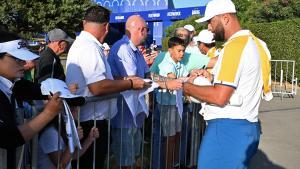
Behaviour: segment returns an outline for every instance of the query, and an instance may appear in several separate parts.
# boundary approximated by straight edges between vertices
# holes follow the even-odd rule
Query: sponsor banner
[[[188,8],[201,6],[205,6],[210,0],[91,0],[94,2],[98,4],[107,8],[111,9],[113,13],[117,13],[138,12],[147,11],[158,10],[177,9],[184,8]]]
[[[111,16],[110,21],[111,23],[115,23],[126,22],[127,18],[132,15],[137,14],[141,16],[147,21],[160,21],[175,20],[179,20],[184,19],[193,15],[203,15],[205,10],[205,6],[201,7],[182,8],[176,9],[161,10],[151,11],[136,12],[120,13],[112,13]]]

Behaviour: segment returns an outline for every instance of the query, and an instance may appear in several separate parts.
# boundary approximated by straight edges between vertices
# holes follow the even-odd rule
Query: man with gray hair
[[[187,30],[189,31],[190,35],[190,36],[191,41],[194,36],[195,36],[196,32],[194,26],[190,24],[186,25],[182,28],[188,29]]]
[[[59,79],[65,81],[65,75],[63,67],[60,60],[59,55],[67,51],[69,46],[74,40],[67,35],[63,30],[56,28],[47,33],[48,38],[49,42],[47,46],[44,50],[40,52],[40,57],[38,61],[37,62],[34,77],[35,82],[36,82],[40,83],[48,78],[54,78]]]

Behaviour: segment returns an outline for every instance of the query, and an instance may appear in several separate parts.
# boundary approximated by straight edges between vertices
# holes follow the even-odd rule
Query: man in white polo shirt
[[[103,46],[102,44],[109,30],[109,25],[110,11],[101,6],[94,6],[87,9],[83,22],[83,27],[84,29],[76,39],[73,44],[68,54],[67,63],[66,81],[68,85],[77,83],[78,87],[76,94],[89,97],[110,94],[130,89],[143,89],[146,85],[142,78],[137,78],[126,80],[113,80],[110,67],[103,52]],[[90,130],[94,125],[94,119],[96,119],[96,126],[100,132],[100,136],[96,141],[96,153],[95,168],[102,169],[105,161],[107,150],[108,127],[106,119],[114,117],[116,113],[116,99],[108,100],[87,103],[80,107],[80,119],[84,134],[83,140],[86,139]],[[88,169],[93,168],[93,148],[91,145],[85,154],[80,157],[80,168]]]
[[[257,38],[248,30],[243,30],[237,18],[234,4],[229,0],[212,0],[207,5],[204,17],[196,21],[199,22],[208,22],[208,30],[212,31],[215,36],[215,40],[226,41],[224,47],[221,51],[217,62],[213,70],[213,76],[205,70],[198,72],[198,74],[213,79],[213,86],[198,86],[188,83],[184,83],[184,92],[200,100],[207,102],[203,115],[207,122],[207,126],[203,140],[200,148],[198,162],[198,168],[203,169],[243,169],[248,168],[250,160],[257,150],[260,136],[260,127],[258,123],[258,110],[262,95],[267,99],[271,99],[270,80],[270,56],[265,44]],[[228,104],[231,97],[234,93],[238,93],[242,97],[243,103],[239,106],[235,106]]]

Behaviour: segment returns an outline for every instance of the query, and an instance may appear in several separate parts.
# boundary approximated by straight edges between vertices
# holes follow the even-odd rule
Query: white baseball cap
[[[16,40],[0,43],[0,53],[7,53],[13,56],[14,57],[24,61],[31,60],[33,60],[39,57],[39,55],[37,55],[31,52],[26,48],[27,44],[25,40],[19,39],[17,40]]]
[[[198,41],[206,44],[210,44],[215,42],[214,38],[214,34],[210,31],[206,29],[202,30],[198,35],[199,36],[194,37],[193,39],[195,42],[199,42]]]
[[[190,25],[185,25],[184,28],[191,32],[195,31],[195,30],[194,26],[193,26],[189,24]]]
[[[209,2],[206,7],[204,17],[201,18],[197,20],[195,20],[195,22],[200,23],[210,20],[212,18],[217,15],[228,13],[236,13],[236,11],[235,6],[231,0],[213,0]]]

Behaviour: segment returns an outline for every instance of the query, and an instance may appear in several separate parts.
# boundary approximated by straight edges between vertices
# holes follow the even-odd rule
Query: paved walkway
[[[283,100],[279,97],[275,97],[271,102],[267,102],[263,101],[261,105],[260,112],[260,118],[262,126],[262,132],[261,139],[258,152],[252,161],[250,169],[300,169],[300,97],[298,92],[298,96],[294,98],[283,98]]]

